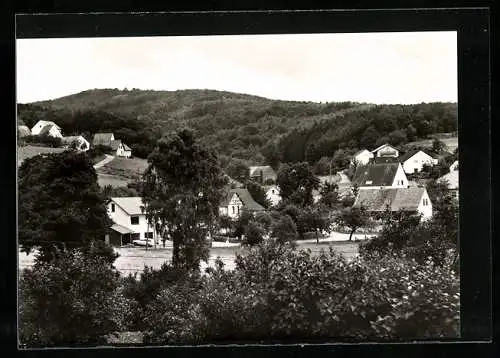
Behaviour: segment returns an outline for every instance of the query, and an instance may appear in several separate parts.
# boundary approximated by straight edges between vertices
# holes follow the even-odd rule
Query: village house
[[[18,138],[21,138],[32,135],[30,130],[27,126],[23,125],[19,126],[18,127]]]
[[[275,183],[277,178],[277,174],[271,166],[250,166],[249,169],[249,178],[258,182],[262,185],[271,183]]]
[[[128,158],[132,157],[131,156],[131,148],[129,147],[124,143],[123,144],[121,140],[113,140],[110,146],[113,150],[114,151],[116,156]]]
[[[369,214],[380,214],[389,209],[392,212],[402,211],[420,213],[424,221],[432,217],[433,211],[432,204],[425,187],[409,187],[407,188],[396,188],[374,189],[360,190],[355,200],[353,207],[358,208],[364,207]]]
[[[384,144],[373,150],[372,151],[375,157],[398,157],[399,155],[399,151],[395,148],[391,146],[388,144]]]
[[[74,145],[77,150],[81,151],[85,151],[89,150],[90,146],[89,142],[82,136],[70,136],[66,137],[63,137],[61,141],[64,147],[69,148],[73,145]]]
[[[235,188],[233,189],[229,189],[225,197],[222,201],[219,207],[219,211],[220,215],[228,216],[233,219],[237,219],[240,215],[243,210],[253,213],[265,211],[265,208],[259,204],[253,199],[251,195],[247,189],[239,188]]]
[[[355,173],[352,181],[352,185],[356,185],[359,189],[372,189],[376,188],[380,189],[389,188],[404,188],[408,187],[408,180],[404,171],[400,163],[384,163],[378,164],[370,164],[363,166],[358,166]]]
[[[47,121],[39,120],[31,130],[31,134],[34,135],[46,135],[51,136],[57,138],[62,138],[63,136],[62,135],[61,128],[53,122],[51,121]]]
[[[351,165],[355,165],[356,164],[361,165],[365,165],[369,163],[374,156],[374,154],[366,149],[362,149],[353,155],[353,157],[351,160]]]
[[[266,193],[266,196],[270,203],[274,206],[278,205],[281,200],[280,191],[278,186],[276,185],[270,185],[272,186],[267,186],[264,188]]]
[[[438,164],[438,159],[435,158],[421,150],[415,150],[407,153],[400,157],[399,156],[399,160],[402,164],[404,170],[406,174],[411,174],[422,171],[424,165],[434,166]]]
[[[450,192],[454,195],[457,200],[459,199],[459,172],[458,161],[455,161],[450,167],[450,172],[439,178],[438,179],[437,181],[441,183],[446,183]]]
[[[92,144],[94,147],[100,145],[110,147],[113,151],[116,156],[129,158],[132,154],[131,148],[124,143],[120,140],[116,140],[113,133],[96,133],[93,138]]]
[[[151,240],[151,244],[155,243],[158,244],[159,239],[159,235],[147,221],[141,197],[115,197],[110,199],[107,207],[108,215],[115,224],[111,227],[112,233],[109,238],[110,244],[119,246],[128,244],[135,240]]]

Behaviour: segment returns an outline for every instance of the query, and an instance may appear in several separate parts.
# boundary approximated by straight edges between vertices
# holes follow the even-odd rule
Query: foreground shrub
[[[161,290],[174,284],[181,281],[188,280],[190,276],[183,271],[166,263],[158,270],[146,266],[140,276],[132,275],[123,278],[122,281],[124,288],[124,295],[131,303],[131,308],[129,316],[127,318],[127,329],[133,331],[141,331],[147,329],[147,325],[145,325],[145,317],[148,313],[148,305],[156,299]]]
[[[457,337],[459,333],[459,283],[457,275],[447,267],[438,267],[430,261],[420,265],[413,260],[393,255],[373,256],[369,261],[359,258],[349,262],[333,251],[313,255],[310,251],[296,250],[290,245],[281,245],[271,238],[258,245],[253,246],[237,257],[235,270],[230,272],[224,270],[221,263],[194,288],[191,283],[177,284],[164,289],[150,305],[148,321],[150,343],[189,343],[231,341],[302,340],[333,340],[356,341],[360,340],[446,338]]]
[[[24,270],[20,280],[19,293],[19,321],[20,343],[30,347],[96,345],[105,343],[107,335],[123,329],[123,321],[129,309],[128,303],[119,286],[119,274],[106,259],[82,254],[78,252],[66,252],[58,255],[57,259],[49,263],[45,262],[37,262],[33,268]]]

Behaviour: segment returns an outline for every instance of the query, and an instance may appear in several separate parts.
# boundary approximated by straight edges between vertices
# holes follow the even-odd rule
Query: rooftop
[[[417,210],[423,195],[426,191],[426,189],[422,187],[412,187],[405,188],[370,189],[360,190],[355,200],[354,207],[364,207],[369,211],[385,211],[389,207],[393,211],[397,211],[401,210],[406,211],[412,211]]]

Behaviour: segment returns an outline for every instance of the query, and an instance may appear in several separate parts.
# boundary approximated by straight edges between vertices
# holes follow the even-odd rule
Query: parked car
[[[153,240],[146,241],[145,239],[139,239],[137,240],[133,240],[133,244],[137,246],[149,247],[153,247]]]

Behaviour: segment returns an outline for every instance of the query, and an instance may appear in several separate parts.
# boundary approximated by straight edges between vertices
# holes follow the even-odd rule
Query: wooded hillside
[[[435,133],[457,131],[457,107],[455,103],[440,103],[409,105],[374,105],[348,102],[330,103],[297,102],[273,100],[249,95],[207,90],[155,91],[105,89],[87,91],[53,100],[19,105],[17,118],[31,128],[40,119],[55,121],[62,128],[64,135],[82,134],[90,140],[94,132],[111,131],[131,147],[135,156],[145,158],[153,148],[155,142],[163,133],[182,127],[191,127],[203,142],[216,149],[223,160],[229,157],[237,158],[253,164],[275,164],[279,162],[296,162],[306,160],[313,164],[323,157],[331,157],[340,152],[351,152],[364,147],[371,148],[386,142],[396,145],[427,138]]]

